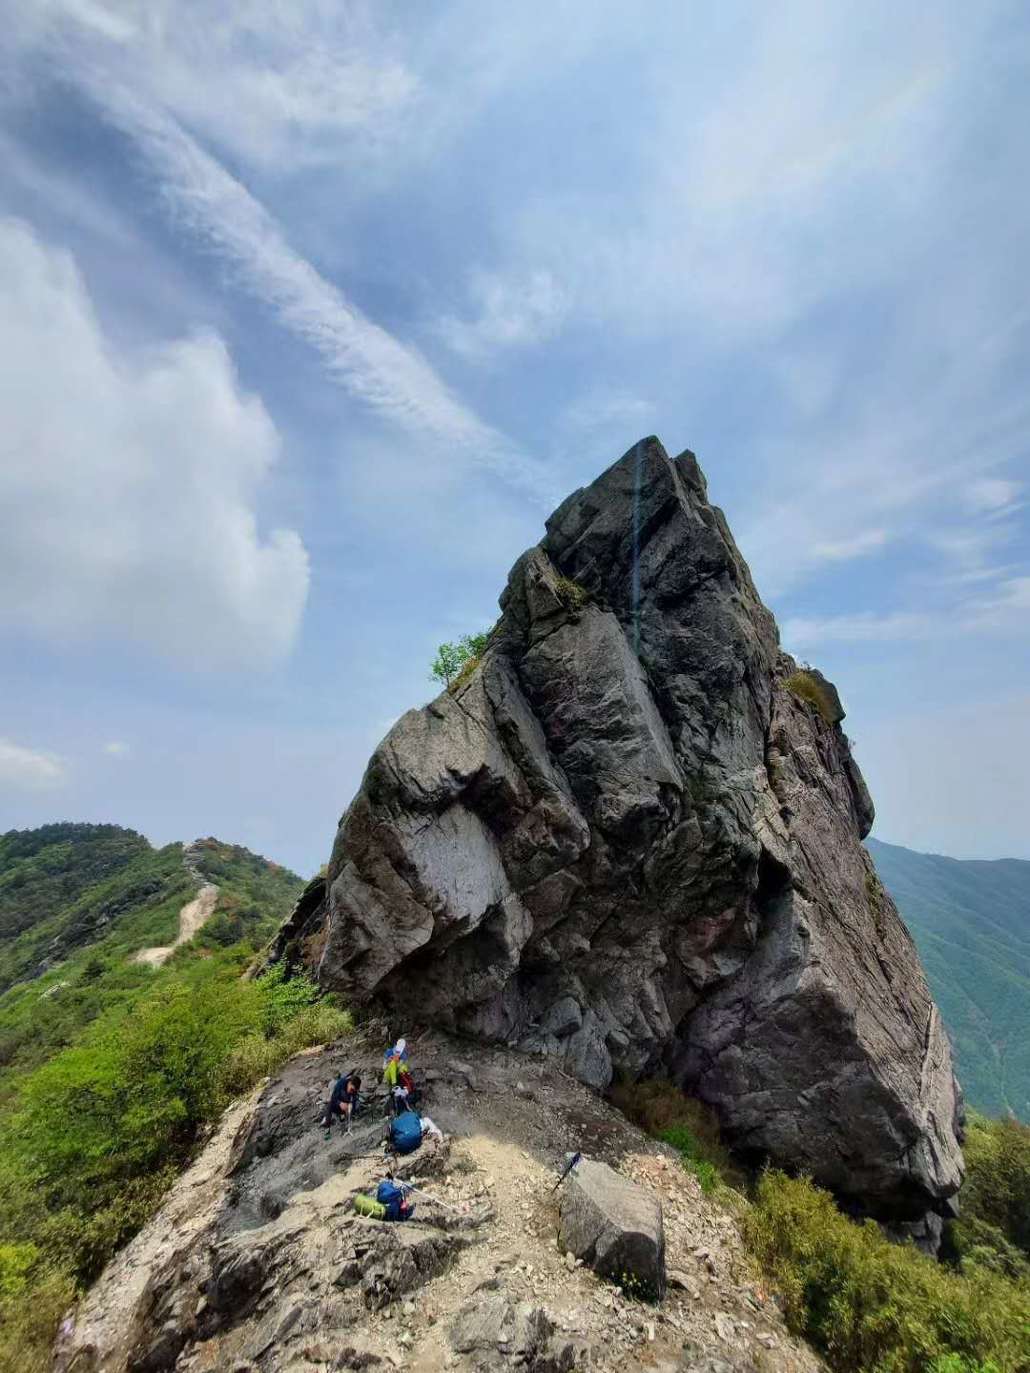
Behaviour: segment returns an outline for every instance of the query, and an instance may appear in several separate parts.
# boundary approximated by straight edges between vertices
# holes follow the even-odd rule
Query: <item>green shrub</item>
[[[829,1194],[807,1181],[771,1171],[764,1174],[743,1220],[747,1239],[780,1289],[789,1326],[812,1341],[832,1367],[852,1373],[923,1373],[944,1358],[943,1369],[1016,1370],[1030,1367],[1030,1289],[979,1268],[964,1276],[950,1271],[910,1246],[890,1243],[872,1220],[859,1225],[840,1214]]]
[[[12,1297],[24,1289],[29,1274],[38,1261],[40,1254],[38,1247],[31,1243],[14,1244],[0,1243],[0,1299]]]
[[[0,1373],[47,1373],[51,1366],[51,1349],[57,1325],[75,1298],[75,1285],[67,1274],[59,1270],[40,1269],[30,1290],[10,1296],[0,1295]]]
[[[836,722],[835,704],[832,697],[819,677],[809,670],[799,669],[789,676],[784,683],[785,687],[798,698],[814,706],[826,722],[832,725]]]
[[[991,1360],[983,1362],[969,1360],[956,1353],[937,1357],[930,1366],[929,1373],[1003,1373],[999,1366]]]
[[[297,1009],[292,1018],[282,1023],[274,1036],[250,1035],[236,1045],[223,1064],[219,1076],[219,1083],[223,1096],[228,1099],[241,1095],[264,1077],[272,1073],[293,1054],[313,1045],[327,1043],[353,1030],[353,1021],[349,1013],[340,1010],[325,1000]]]
[[[702,1190],[706,1194],[710,1194],[717,1189],[720,1179],[717,1168],[706,1156],[703,1147],[687,1126],[681,1124],[672,1126],[660,1132],[658,1138],[675,1148],[679,1152],[682,1166],[697,1177]]]
[[[321,994],[319,987],[301,974],[288,979],[285,964],[280,962],[255,980],[255,985],[261,995],[263,1004],[262,1019],[266,1034],[273,1035],[297,1014],[317,1001]]]
[[[1030,1262],[1030,1127],[1013,1119],[988,1119],[970,1111],[967,1121],[967,1134],[964,1150],[967,1167],[967,1178],[961,1194],[961,1213],[951,1235],[960,1257],[969,1258],[974,1249],[995,1251],[1003,1269],[1020,1268],[1020,1259]]]
[[[722,1144],[717,1117],[712,1110],[699,1101],[688,1097],[665,1078],[640,1081],[619,1080],[610,1091],[611,1100],[628,1118],[650,1134],[678,1150],[684,1167],[696,1176],[704,1192],[711,1193],[722,1183],[736,1188],[745,1181]]]
[[[564,576],[560,576],[556,579],[555,588],[559,600],[568,610],[579,611],[589,600],[589,594],[585,588],[570,578]]]

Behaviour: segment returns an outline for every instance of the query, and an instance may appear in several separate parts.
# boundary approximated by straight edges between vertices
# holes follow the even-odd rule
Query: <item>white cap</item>
[[[397,1040],[396,1047],[397,1054],[402,1054],[406,1047],[406,1041],[403,1037]]]

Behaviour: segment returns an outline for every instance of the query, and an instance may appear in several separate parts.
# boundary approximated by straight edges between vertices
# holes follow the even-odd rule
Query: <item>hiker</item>
[[[384,1064],[383,1077],[388,1089],[395,1114],[399,1115],[416,1104],[421,1095],[415,1085],[407,1055],[406,1039],[400,1038],[384,1053]]]
[[[353,1071],[342,1075],[336,1080],[320,1123],[324,1127],[326,1140],[330,1137],[331,1126],[334,1120],[339,1119],[348,1124],[360,1105],[361,1076]]]
[[[410,1065],[408,1061],[406,1039],[401,1037],[384,1052],[383,1063],[383,1079],[389,1089],[398,1085],[401,1073],[410,1074]]]

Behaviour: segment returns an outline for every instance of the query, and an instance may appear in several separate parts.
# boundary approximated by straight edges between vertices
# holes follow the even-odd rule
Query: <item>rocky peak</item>
[[[399,720],[376,751],[336,837],[324,901],[312,890],[282,945],[315,965],[322,985],[452,1030],[549,1056],[583,1082],[604,1089],[615,1073],[666,1072],[714,1107],[738,1151],[806,1170],[871,1213],[905,1226],[944,1210],[961,1179],[957,1095],[947,1041],[912,942],[861,844],[873,820],[873,806],[840,724],[844,714],[834,687],[781,652],[776,627],[690,452],[671,459],[652,437],[640,442],[591,485],[572,494],[548,520],[544,540],[517,560],[500,601],[502,613],[480,665],[461,684]]]

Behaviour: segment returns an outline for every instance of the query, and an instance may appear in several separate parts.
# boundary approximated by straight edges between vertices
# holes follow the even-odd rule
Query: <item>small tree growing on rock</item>
[[[475,666],[485,651],[489,636],[487,632],[463,635],[456,643],[445,643],[440,645],[436,657],[431,666],[431,677],[449,688],[457,678],[466,676]]]
[[[439,646],[436,657],[431,665],[431,677],[449,687],[451,682],[460,670],[463,664],[463,660],[460,654],[459,646],[453,643],[444,643]]]

